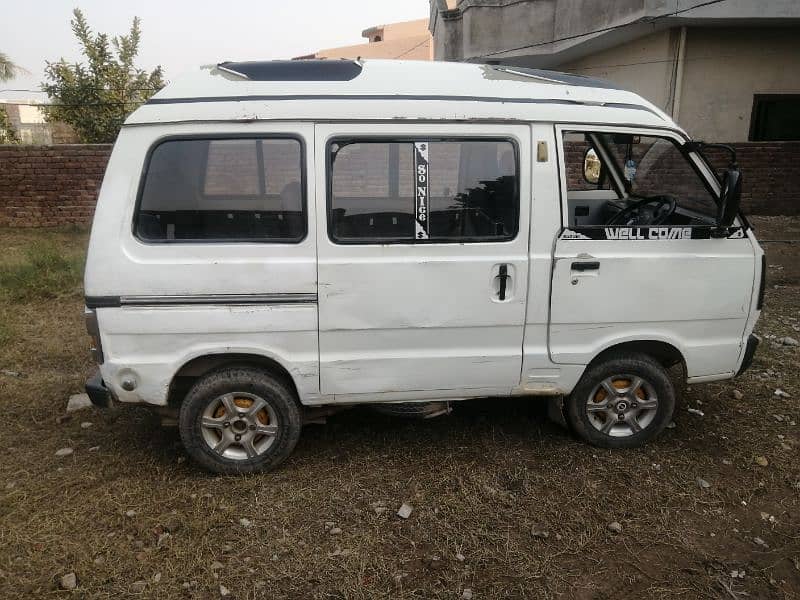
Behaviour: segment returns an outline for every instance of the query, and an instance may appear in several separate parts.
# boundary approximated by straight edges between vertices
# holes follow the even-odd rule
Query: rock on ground
[[[55,456],[58,457],[65,457],[70,455],[73,454],[74,450],[73,449],[69,447],[65,447],[60,449],[55,452]]]
[[[397,516],[403,519],[407,519],[411,515],[413,511],[413,506],[409,504],[404,502],[400,507],[397,512]]]
[[[622,525],[618,522],[615,521],[608,524],[608,528],[611,532],[616,533],[621,533],[623,528],[622,529]]]
[[[64,575],[60,578],[60,585],[61,589],[68,590],[74,590],[77,586],[77,578],[75,572],[71,572]]]
[[[77,394],[70,396],[68,402],[66,410],[69,413],[90,408],[93,406],[87,394]]]

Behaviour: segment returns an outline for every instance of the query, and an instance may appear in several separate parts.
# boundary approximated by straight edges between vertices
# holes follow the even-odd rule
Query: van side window
[[[569,227],[616,226],[714,226],[718,210],[716,198],[690,160],[672,139],[641,135],[600,132],[565,132],[563,139]]]
[[[147,166],[135,220],[135,234],[144,241],[228,241],[297,242],[304,238],[307,230],[303,185],[302,149],[299,140],[286,138],[264,139],[197,139],[169,140],[161,143],[152,151]]]
[[[332,240],[347,243],[408,243],[502,241],[513,239],[518,231],[519,204],[518,163],[515,144],[507,140],[440,140],[389,141],[348,140],[331,143],[329,147],[329,233]]]

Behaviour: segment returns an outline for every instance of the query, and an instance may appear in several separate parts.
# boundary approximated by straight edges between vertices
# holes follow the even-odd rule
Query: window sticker
[[[414,142],[414,157],[415,189],[415,238],[421,240],[425,240],[429,239],[429,181],[428,168],[429,144],[426,142]]]
[[[566,229],[561,234],[561,239],[584,240],[623,240],[627,241],[648,240],[662,240],[706,239],[717,238],[740,239],[745,237],[743,228],[738,226],[728,227],[721,230],[713,226],[676,227],[672,226],[615,226],[607,227],[591,226]]]

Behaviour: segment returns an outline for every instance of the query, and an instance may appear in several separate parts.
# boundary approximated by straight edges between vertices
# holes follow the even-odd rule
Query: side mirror
[[[741,199],[742,178],[740,169],[735,164],[728,167],[723,175],[717,224],[720,227],[730,227],[739,211]]]
[[[583,171],[584,179],[589,183],[595,185],[599,182],[601,173],[601,163],[595,150],[590,147],[584,152]]]

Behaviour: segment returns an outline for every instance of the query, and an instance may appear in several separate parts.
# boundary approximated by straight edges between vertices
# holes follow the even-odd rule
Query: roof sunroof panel
[[[357,77],[362,72],[362,66],[357,62],[350,60],[284,60],[280,61],[261,61],[227,62],[219,63],[218,67],[237,73],[251,80],[258,81],[349,81]]]

